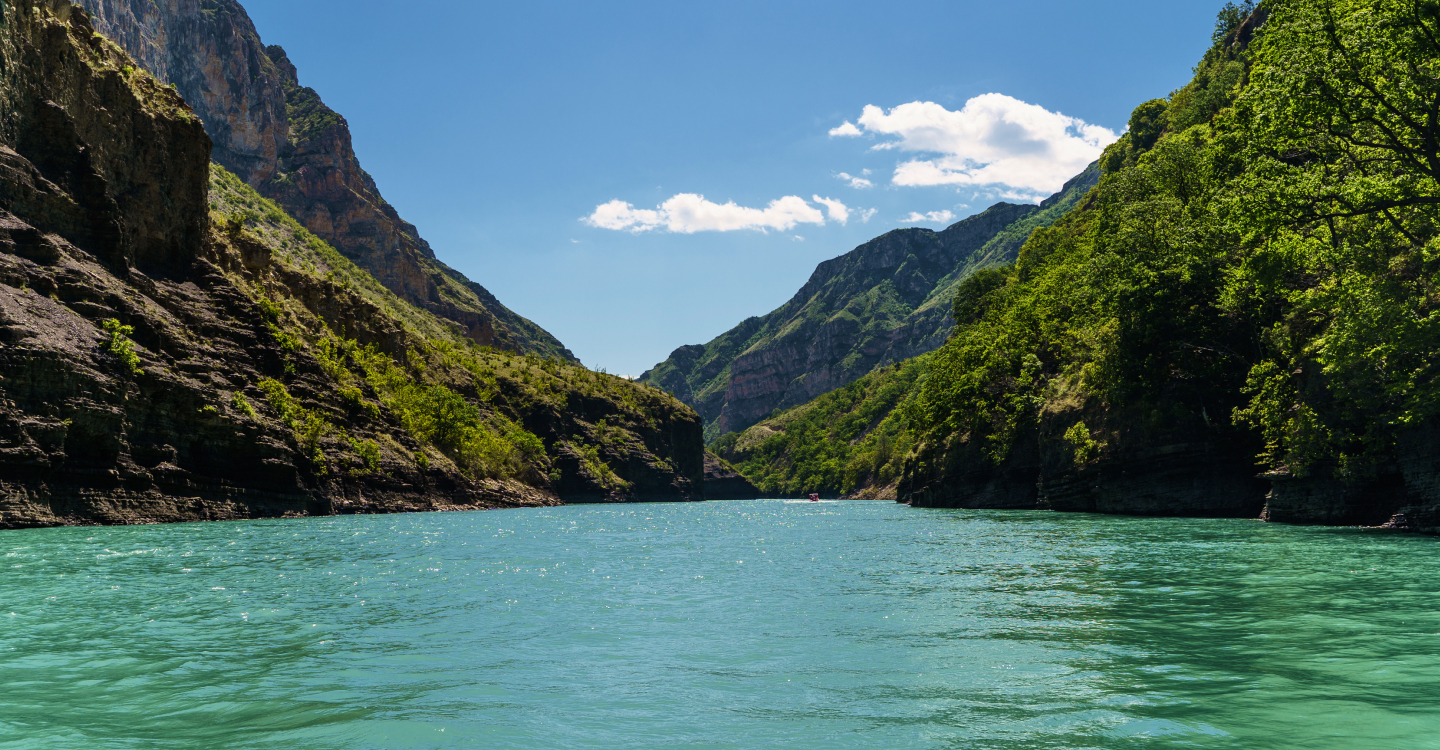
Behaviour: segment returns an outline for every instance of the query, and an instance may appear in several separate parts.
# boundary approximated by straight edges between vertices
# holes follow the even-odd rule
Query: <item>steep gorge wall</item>
[[[668,396],[610,377],[529,357],[479,352],[470,366],[490,369],[489,393],[481,393],[463,368],[441,369],[461,338],[425,340],[410,329],[417,318],[434,330],[446,328],[375,284],[369,299],[354,284],[369,277],[336,253],[295,257],[317,246],[294,234],[286,250],[256,223],[212,222],[211,203],[230,213],[242,206],[212,184],[211,140],[182,97],[141,71],[123,51],[95,32],[86,14],[62,0],[5,1],[0,16],[0,527],[157,522],[557,504],[566,501],[700,499],[703,468],[701,429],[697,415]],[[545,452],[523,478],[494,479],[464,470],[415,434],[370,383],[336,371],[353,366],[322,353],[334,324],[355,340],[401,359],[429,350],[427,370],[488,411],[515,420],[543,440]],[[343,269],[344,280],[331,281],[316,263]],[[411,323],[391,316],[405,307]]]
[[[172,84],[190,104],[214,141],[213,159],[274,200],[309,229],[371,273],[400,297],[458,325],[473,340],[482,345],[573,360],[573,355],[543,329],[505,307],[487,290],[439,261],[430,247],[385,199],[354,153],[347,121],[325,105],[315,91],[300,85],[297,71],[280,47],[264,47],[251,19],[237,0],[79,0],[93,16],[95,28],[118,43],[162,82]]]

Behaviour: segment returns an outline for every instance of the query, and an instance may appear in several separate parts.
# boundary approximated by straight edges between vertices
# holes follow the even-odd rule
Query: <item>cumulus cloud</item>
[[[949,210],[942,210],[922,214],[917,212],[913,212],[908,216],[902,219],[902,223],[912,224],[919,223],[932,223],[947,224],[954,218],[954,214]]]
[[[845,172],[841,172],[836,175],[837,178],[847,182],[850,187],[857,189],[867,189],[873,187],[873,182],[862,177],[853,176]],[[865,174],[869,174],[869,170],[865,170]]]
[[[834,137],[858,137],[862,135],[862,131],[853,123],[846,121],[841,125],[829,131],[829,136]]]
[[[859,213],[862,223],[867,223],[878,213],[878,209],[874,208],[871,208],[860,211]]]
[[[1027,194],[1048,194],[1058,191],[1068,179],[1081,171],[1120,136],[1110,130],[1003,95],[992,93],[970,99],[960,111],[952,111],[932,102],[911,102],[886,111],[874,105],[866,106],[856,128],[849,122],[829,132],[833,135],[860,135],[862,131],[874,135],[895,136],[899,139],[877,144],[874,149],[936,154],[936,158],[920,158],[898,164],[894,174],[893,183],[903,186],[957,185],[962,186],[1002,185]]]
[[[830,220],[835,221],[843,225],[847,224],[852,211],[846,205],[839,201],[821,197],[813,194],[812,199],[816,203],[825,206]]]
[[[598,228],[639,233],[660,229],[668,232],[688,234],[707,231],[772,230],[787,231],[800,224],[824,225],[826,220],[822,211],[798,196],[787,196],[773,201],[764,209],[742,207],[733,202],[719,204],[706,200],[702,195],[686,193],[674,196],[655,209],[639,209],[624,201],[614,200],[598,206],[592,214],[581,219],[585,223]],[[846,224],[851,210],[840,202],[815,196],[814,200],[828,211],[830,220]]]

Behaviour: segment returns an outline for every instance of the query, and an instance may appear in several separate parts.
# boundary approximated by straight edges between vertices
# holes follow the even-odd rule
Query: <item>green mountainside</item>
[[[977,269],[1009,261],[1030,233],[1064,215],[1099,178],[1099,168],[1093,165],[1040,206],[1002,203],[939,232],[917,228],[896,230],[818,266],[807,284],[784,306],[764,316],[749,319],[705,345],[680,347],[666,360],[641,376],[641,381],[665,389],[696,409],[705,419],[708,439],[749,427],[777,409],[789,408],[846,384],[878,368],[937,349],[950,333],[949,308],[956,286]]]
[[[1440,526],[1440,175],[1440,3],[1381,0],[1269,0],[1258,7],[1226,5],[1214,41],[1187,87],[1136,108],[1126,135],[1100,160],[1105,176],[1087,198],[1052,226],[1034,232],[1013,264],[973,276],[956,291],[954,335],[932,356],[903,365],[888,382],[906,384],[901,397],[877,378],[785,413],[715,446],[753,480],[790,492],[824,488],[882,495],[892,483],[897,499],[916,505],[983,508],[1039,508],[1136,514],[1258,516],[1274,521],[1377,524],[1434,533]],[[909,449],[897,472],[876,447],[880,439]]]
[[[806,404],[786,410],[739,433],[728,433],[715,442],[710,448],[750,480],[768,497],[804,497],[812,492],[831,497],[843,495],[874,499],[896,499],[896,489],[905,457],[915,447],[915,437],[902,413],[897,411],[927,374],[931,354],[926,355],[882,368]]]

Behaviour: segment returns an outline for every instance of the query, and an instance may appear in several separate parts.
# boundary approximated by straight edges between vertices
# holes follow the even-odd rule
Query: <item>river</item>
[[[1302,528],[1233,520],[1146,519],[1040,513],[918,510],[883,502],[808,503],[758,501],[671,505],[581,506],[519,511],[334,518],[119,528],[74,528],[0,533],[0,749],[150,748],[778,748],[839,750],[1079,748],[1440,748],[1440,539],[1348,529]]]

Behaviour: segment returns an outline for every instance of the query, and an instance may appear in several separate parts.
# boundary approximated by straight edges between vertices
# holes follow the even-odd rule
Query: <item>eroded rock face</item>
[[[760,498],[761,494],[758,488],[733,468],[712,453],[706,452],[704,467],[704,493],[706,500],[747,500]]]
[[[229,239],[209,225],[207,194],[211,142],[180,96],[139,71],[121,51],[95,34],[85,14],[58,0],[5,3],[0,34],[0,98],[5,116],[0,135],[0,527],[90,523],[127,523],[559,503],[555,495],[511,481],[473,481],[444,466],[425,470],[395,457],[420,449],[389,416],[348,410],[318,362],[307,356],[283,358],[259,308],[229,274],[268,272],[269,254]],[[281,373],[291,378],[290,392],[298,403],[354,434],[389,445],[378,471],[357,472],[303,452],[293,430],[262,406],[265,396],[254,384]],[[334,287],[311,296],[338,319],[383,322],[375,310],[347,309],[344,291]],[[304,285],[281,274],[266,282],[303,300]],[[340,443],[323,435],[314,449],[323,455]]]
[[[119,44],[143,67],[164,83],[174,84],[201,119],[214,140],[214,159],[254,186],[275,178],[279,156],[288,144],[288,122],[281,80],[273,73],[252,22],[237,2],[226,0],[82,0],[97,30]]]
[[[310,89],[300,85],[298,73],[280,47],[265,47],[243,7],[235,0],[79,0],[93,15],[97,30],[116,41],[162,82],[172,84],[191,105],[214,141],[213,159],[273,200],[315,234],[330,243],[405,300],[461,325],[470,337],[482,345],[573,360],[573,355],[543,329],[505,307],[485,289],[437,260],[431,248],[385,199],[354,153],[348,124]]]

